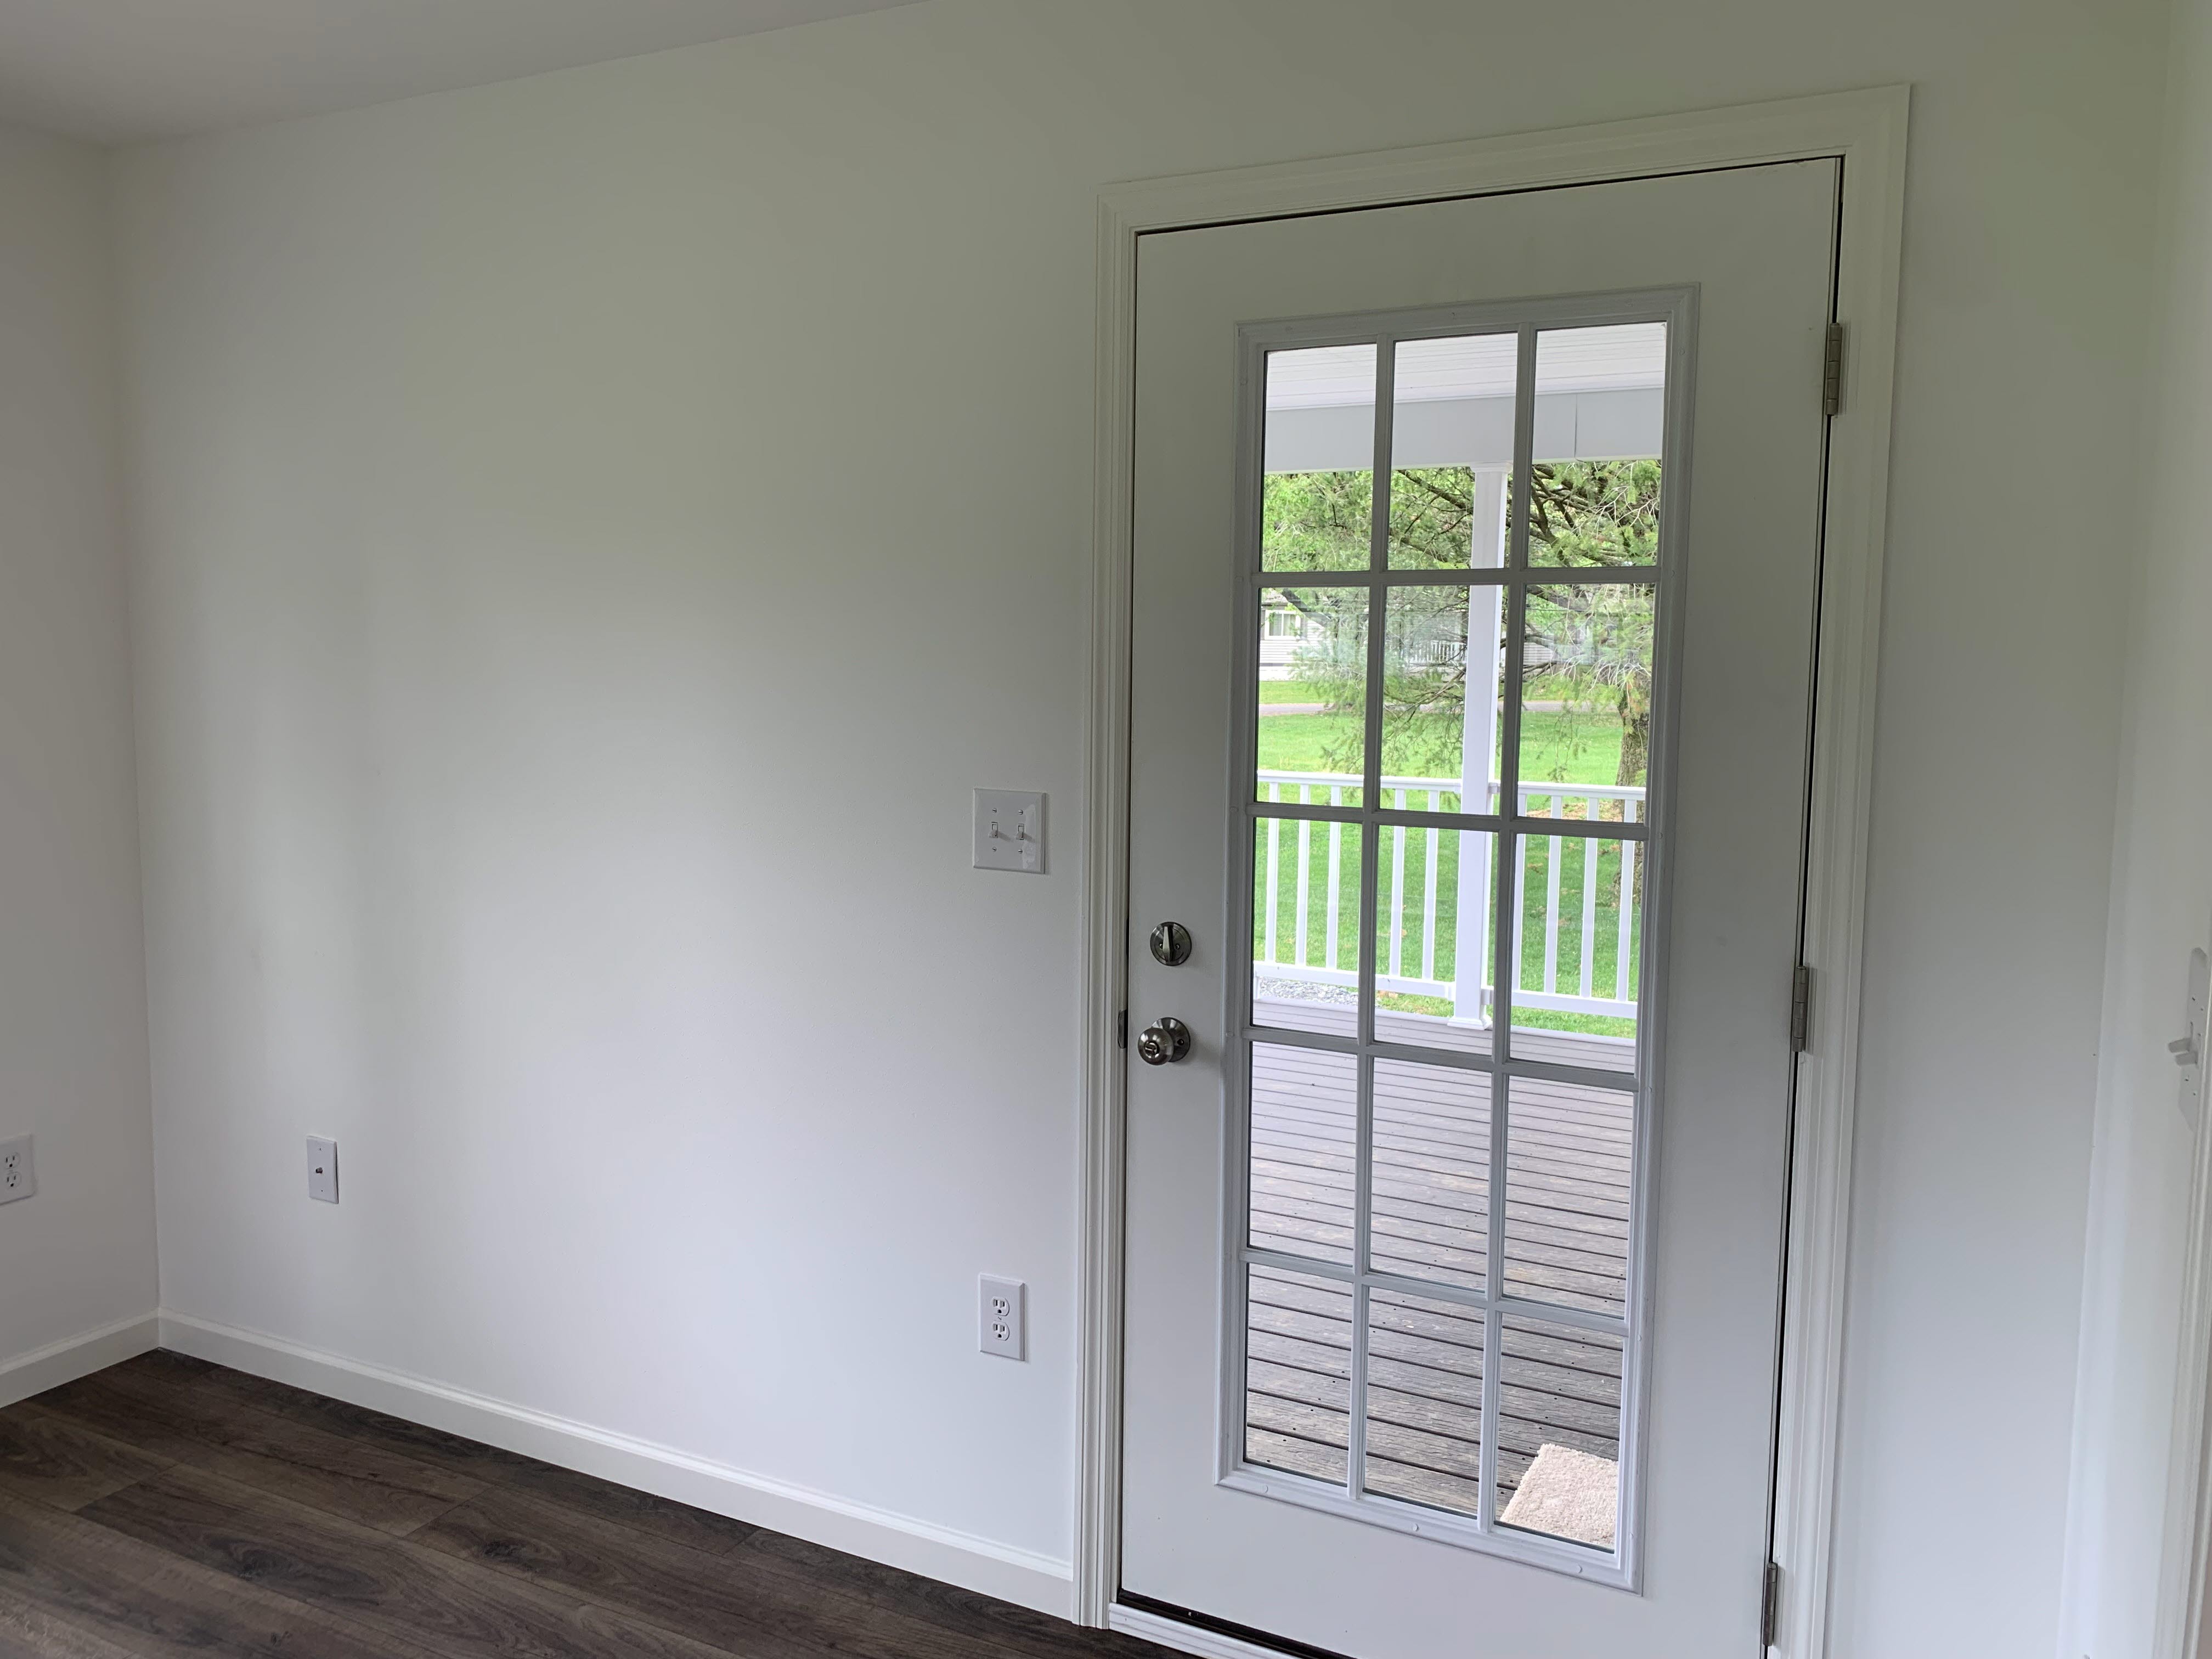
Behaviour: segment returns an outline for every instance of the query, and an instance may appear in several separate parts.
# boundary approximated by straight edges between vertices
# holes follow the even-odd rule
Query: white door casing
[[[1775,1488],[1776,1654],[1808,1659],[1825,1653],[1838,1435],[1875,718],[1911,93],[1898,85],[1126,183],[1102,190],[1097,211],[1097,373],[1084,886],[1084,1055],[1079,1091],[1079,1429],[1070,1611],[1080,1623],[1127,1630],[1192,1651],[1235,1653],[1243,1644],[1120,1602],[1123,1187],[1132,440],[1138,243],[1153,231],[1797,159],[1832,156],[1844,164],[1836,274],[1842,397],[1830,431],[1802,958],[1809,969],[1809,1038],[1797,1072]]]
[[[1191,231],[1147,239],[1139,264],[1130,896],[1132,1026],[1176,1012],[1199,1030],[1199,1053],[1180,1067],[1133,1068],[1128,1110],[1123,1585],[1143,1596],[1322,1647],[1359,1654],[1583,1652],[1615,1639],[1660,1655],[1752,1639],[1764,1559],[1790,1105],[1789,977],[1797,936],[1823,453],[1817,386],[1833,264],[1838,167],[1814,162]],[[1660,1066],[1667,1152],[1648,1097],[1638,1133],[1643,1233],[1633,1319],[1650,1320],[1627,1377],[1621,1547],[1607,1560],[1484,1529],[1467,1549],[1317,1508],[1218,1482],[1224,1214],[1233,1213],[1241,1036],[1223,1011],[1239,1007],[1233,849],[1251,830],[1223,788],[1240,765],[1234,675],[1248,591],[1236,558],[1237,326],[1271,318],[1330,318],[1410,307],[1493,306],[1465,326],[1666,314],[1686,353],[1692,297],[1700,307],[1692,420],[1700,469],[1687,478],[1688,533],[1662,556],[1662,630],[1679,630],[1680,760],[1668,772],[1663,708],[1655,739],[1655,801],[1674,802],[1674,938],[1651,937],[1669,963],[1672,1012],[1647,999],[1646,1020],[1674,1045]],[[1140,954],[1144,930],[1173,915],[1200,936],[1192,963],[1163,969]],[[1666,480],[1681,505],[1685,471],[1674,455]]]

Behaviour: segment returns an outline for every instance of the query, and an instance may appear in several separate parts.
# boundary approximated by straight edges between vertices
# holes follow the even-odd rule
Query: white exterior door
[[[1146,235],[1139,251],[1122,1595],[1126,1601],[1362,1659],[1632,1654],[1649,1659],[1756,1653],[1767,1531],[1825,424],[1820,386],[1837,228],[1838,166],[1809,161]],[[1170,921],[1191,937],[1187,961],[1151,940]]]

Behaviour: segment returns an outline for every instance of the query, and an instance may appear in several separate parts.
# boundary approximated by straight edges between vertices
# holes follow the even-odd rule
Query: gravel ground
[[[1255,976],[1254,988],[1255,997],[1274,1000],[1309,1001],[1346,1006],[1357,1006],[1357,988],[1292,980],[1282,980]]]

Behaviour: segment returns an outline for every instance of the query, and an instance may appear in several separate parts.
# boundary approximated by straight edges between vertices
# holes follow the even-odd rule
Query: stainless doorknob
[[[1192,1042],[1190,1029],[1182,1021],[1168,1015],[1149,1025],[1139,1034],[1136,1046],[1139,1058],[1150,1065],[1158,1066],[1180,1061],[1188,1054]]]

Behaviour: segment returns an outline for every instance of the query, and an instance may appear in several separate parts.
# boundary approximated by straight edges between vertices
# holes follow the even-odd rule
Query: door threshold
[[[1113,1630],[1210,1659],[1347,1659],[1347,1656],[1123,1590],[1109,1609],[1109,1626]]]

